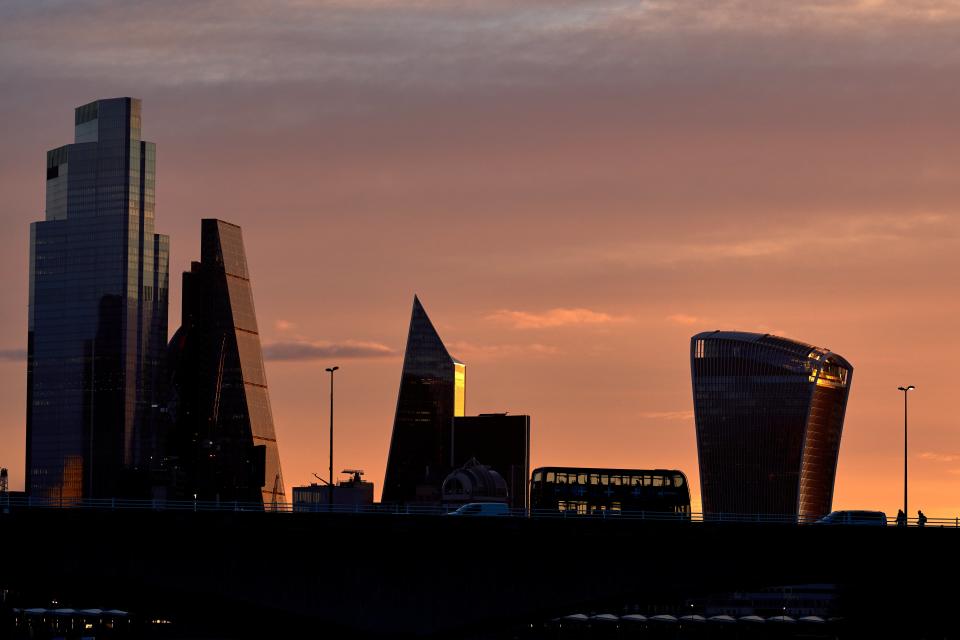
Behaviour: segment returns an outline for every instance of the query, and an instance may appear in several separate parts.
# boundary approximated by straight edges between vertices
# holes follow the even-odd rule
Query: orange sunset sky
[[[44,218],[45,151],[72,141],[73,108],[96,98],[129,95],[143,99],[143,138],[157,143],[157,231],[171,235],[171,333],[179,325],[180,275],[199,256],[200,217],[219,217],[243,226],[286,485],[305,484],[327,467],[327,366],[338,365],[336,467],[362,467],[381,490],[412,297],[418,294],[452,354],[467,363],[467,412],[529,413],[532,417],[532,464],[679,468],[688,474],[699,502],[688,349],[691,334],[716,328],[771,332],[834,349],[855,366],[836,484],[835,508],[879,508],[895,514],[902,497],[902,383],[919,387],[911,399],[911,508],[942,516],[960,515],[960,434],[956,419],[960,242],[960,3],[917,0],[758,2],[719,0],[605,2],[489,0],[475,1],[179,2],[75,1],[0,4],[0,274],[0,465],[10,468],[12,489],[23,486],[29,222]]]

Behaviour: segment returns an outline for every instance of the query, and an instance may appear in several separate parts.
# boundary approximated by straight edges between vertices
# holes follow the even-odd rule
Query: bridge
[[[584,611],[601,611],[633,603],[667,602],[706,594],[792,584],[835,583],[842,591],[850,618],[884,611],[909,616],[940,616],[953,610],[952,589],[940,586],[938,576],[957,576],[960,530],[946,522],[922,528],[818,526],[754,522],[706,522],[608,517],[541,518],[521,517],[473,518],[384,513],[312,513],[218,510],[74,508],[59,509],[16,506],[0,510],[0,585],[25,599],[55,597],[76,607],[107,605],[152,615],[210,622],[220,629],[261,627],[272,634],[284,626],[348,633],[350,637],[454,635]]]

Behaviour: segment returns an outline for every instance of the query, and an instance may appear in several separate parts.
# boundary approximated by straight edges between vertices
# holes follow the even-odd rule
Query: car
[[[463,505],[454,511],[448,513],[447,515],[454,516],[505,516],[510,515],[510,510],[508,505],[504,503],[492,502],[479,502],[477,503],[468,503]]]
[[[853,510],[843,510],[839,511],[834,511],[816,521],[816,524],[829,525],[846,525],[869,526],[887,526],[888,522],[886,514],[881,511]]]

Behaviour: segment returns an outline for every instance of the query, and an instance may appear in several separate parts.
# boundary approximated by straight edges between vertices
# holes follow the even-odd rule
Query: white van
[[[479,503],[466,503],[456,510],[447,514],[453,516],[506,516],[510,515],[509,505],[504,503],[494,502],[483,502]]]
[[[842,511],[834,511],[818,520],[815,524],[830,525],[884,526],[887,526],[887,517],[885,513],[880,511],[846,510]]]

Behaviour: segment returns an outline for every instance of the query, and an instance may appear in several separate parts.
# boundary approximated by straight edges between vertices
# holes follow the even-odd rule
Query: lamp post
[[[328,510],[332,512],[333,504],[334,481],[333,468],[333,432],[334,388],[334,372],[338,370],[339,366],[330,367],[325,370],[330,374],[330,435],[329,458],[329,474],[328,497]]]
[[[909,523],[908,500],[908,474],[908,442],[907,437],[908,415],[907,411],[908,405],[908,392],[917,388],[913,385],[898,387],[898,390],[904,392],[904,491],[903,508],[905,523]]]

